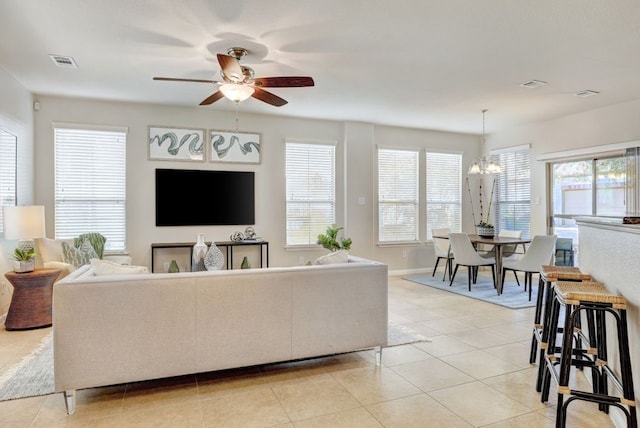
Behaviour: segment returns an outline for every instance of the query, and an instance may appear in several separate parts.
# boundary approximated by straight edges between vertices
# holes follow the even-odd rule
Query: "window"
[[[379,148],[377,161],[378,177],[378,240],[382,243],[414,242],[418,240],[418,150],[384,149]]]
[[[55,238],[72,238],[84,233],[97,232],[106,236],[105,251],[114,252],[126,251],[126,130],[97,128],[77,129],[54,124],[55,152]]]
[[[448,228],[453,232],[461,232],[461,196],[462,192],[461,173],[462,156],[458,154],[426,152],[426,240],[432,240],[431,229],[436,228]]]
[[[530,202],[531,184],[529,147],[525,149],[501,152],[498,155],[501,172],[498,176],[496,195],[496,219],[498,230],[511,230],[522,231],[522,238],[530,238]]]
[[[16,206],[16,186],[17,160],[16,156],[17,152],[17,137],[5,131],[0,129],[0,152],[2,155],[0,158],[0,233],[3,233],[3,220],[2,207],[7,206]]]
[[[578,231],[573,217],[582,215],[587,216],[624,216],[626,212],[625,200],[627,159],[622,155],[551,163],[552,224],[554,233],[563,238],[572,238],[577,245]]]
[[[304,143],[292,141],[286,141],[286,246],[303,246],[316,245],[318,235],[325,232],[327,227],[335,222],[335,144],[317,143]]]

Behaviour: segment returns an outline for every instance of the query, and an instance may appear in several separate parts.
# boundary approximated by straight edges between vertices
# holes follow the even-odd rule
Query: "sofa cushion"
[[[79,249],[83,243],[88,241],[91,245],[97,254],[99,259],[102,259],[104,254],[104,249],[105,243],[107,239],[100,233],[93,232],[91,233],[85,233],[80,235],[74,239],[74,246]]]
[[[94,258],[90,262],[92,266],[94,272],[96,276],[105,275],[114,275],[137,274],[142,274],[149,273],[147,266],[139,266],[123,265],[107,260],[102,260]]]
[[[66,242],[62,242],[62,250],[63,260],[65,263],[69,263],[76,267],[79,267],[90,263],[91,258],[99,258],[96,252],[89,241],[84,241],[78,249],[70,245]]]
[[[66,242],[71,246],[73,246],[73,239],[57,239],[43,238],[37,240],[37,252],[41,255],[43,262],[63,262],[62,246],[62,242]]]
[[[316,265],[322,265],[340,263],[348,263],[348,259],[349,253],[345,250],[338,250],[340,251],[333,252],[321,257],[317,258],[314,263]]]

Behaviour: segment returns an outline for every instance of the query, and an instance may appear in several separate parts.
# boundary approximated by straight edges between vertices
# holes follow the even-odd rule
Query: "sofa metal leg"
[[[65,390],[63,394],[64,394],[65,404],[67,412],[70,415],[75,413],[76,407],[76,390]]]
[[[380,366],[381,364],[382,351],[382,347],[380,346],[378,346],[374,348],[375,352],[375,356],[376,366]]]

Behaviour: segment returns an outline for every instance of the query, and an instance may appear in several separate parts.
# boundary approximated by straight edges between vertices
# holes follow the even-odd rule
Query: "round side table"
[[[8,330],[23,330],[51,326],[52,322],[52,298],[53,284],[61,272],[59,269],[37,269],[32,272],[26,273],[16,273],[12,271],[4,273],[5,278],[14,286],[12,298],[5,322],[5,328]]]

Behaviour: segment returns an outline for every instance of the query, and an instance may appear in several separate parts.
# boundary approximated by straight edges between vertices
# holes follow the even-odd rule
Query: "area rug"
[[[14,366],[10,368],[0,376],[0,401],[52,394],[54,390],[53,359],[52,333],[45,337],[34,351]],[[426,341],[430,341],[426,337],[404,326],[395,324],[389,323],[387,347]]]
[[[53,353],[52,335],[51,333],[43,338],[37,349],[27,356],[14,366],[8,369],[0,378],[0,401],[50,394],[54,392]]]
[[[400,325],[390,322],[388,326],[388,342],[387,347],[402,345],[420,342],[430,342],[430,339],[402,325]]]
[[[505,280],[503,292],[499,297],[493,285],[491,276],[479,275],[477,284],[472,284],[470,293],[468,290],[468,281],[466,273],[459,271],[452,285],[449,287],[449,281],[442,281],[442,274],[432,277],[431,275],[411,276],[402,277],[404,279],[449,292],[509,308],[514,309],[526,308],[535,306],[538,286],[535,274],[533,280],[534,284],[531,302],[528,298],[528,291],[524,292],[524,278],[520,278],[521,286],[518,286],[515,280]],[[508,278],[513,276],[509,274]]]

